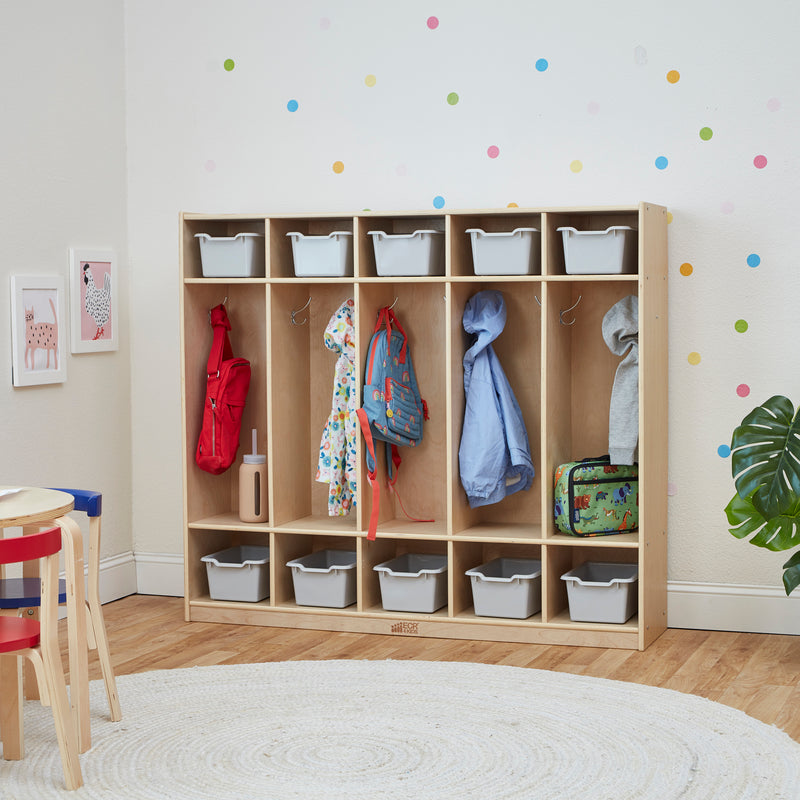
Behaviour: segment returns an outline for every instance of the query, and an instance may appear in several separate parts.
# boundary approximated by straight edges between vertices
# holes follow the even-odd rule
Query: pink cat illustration
[[[47,357],[46,369],[50,369],[50,353],[52,349],[54,361],[54,369],[58,369],[58,319],[55,306],[52,299],[49,300],[54,319],[53,323],[34,321],[34,309],[25,308],[25,339],[26,345],[24,358],[26,367],[33,369],[36,349],[46,349]],[[28,367],[29,355],[30,353],[30,366]]]

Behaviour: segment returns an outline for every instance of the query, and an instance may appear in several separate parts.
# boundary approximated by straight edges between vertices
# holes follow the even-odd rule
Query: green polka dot
[[[452,92],[447,95],[447,103],[451,105],[456,105],[459,101],[459,96],[456,92]]]
[[[743,333],[747,331],[749,326],[747,322],[742,319],[740,319],[735,322],[735,330],[740,333]]]
[[[234,60],[229,58],[225,60],[224,65],[223,65],[225,70],[230,72],[234,69],[235,65],[235,64]]]
[[[703,141],[707,141],[711,139],[713,135],[713,131],[708,127],[704,127],[700,129],[699,136]]]

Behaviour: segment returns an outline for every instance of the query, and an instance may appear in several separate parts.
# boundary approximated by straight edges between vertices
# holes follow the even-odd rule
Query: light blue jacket
[[[520,407],[491,344],[503,330],[506,322],[506,310],[502,293],[486,289],[476,294],[468,300],[463,317],[463,329],[477,337],[463,359],[466,407],[459,453],[460,477],[472,508],[500,502],[506,496],[531,487],[534,474],[529,442]]]

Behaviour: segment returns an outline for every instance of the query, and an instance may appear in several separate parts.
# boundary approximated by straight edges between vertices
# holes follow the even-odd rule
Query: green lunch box
[[[578,536],[595,536],[622,533],[638,528],[638,465],[612,465],[608,455],[562,464],[556,469],[554,479],[554,509],[556,526],[563,533]]]

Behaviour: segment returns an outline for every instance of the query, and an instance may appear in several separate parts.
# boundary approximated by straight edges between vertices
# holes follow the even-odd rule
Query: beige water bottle
[[[239,516],[242,522],[265,522],[268,516],[267,479],[266,455],[257,454],[257,430],[252,429],[252,453],[243,455],[243,460],[239,470]]]

